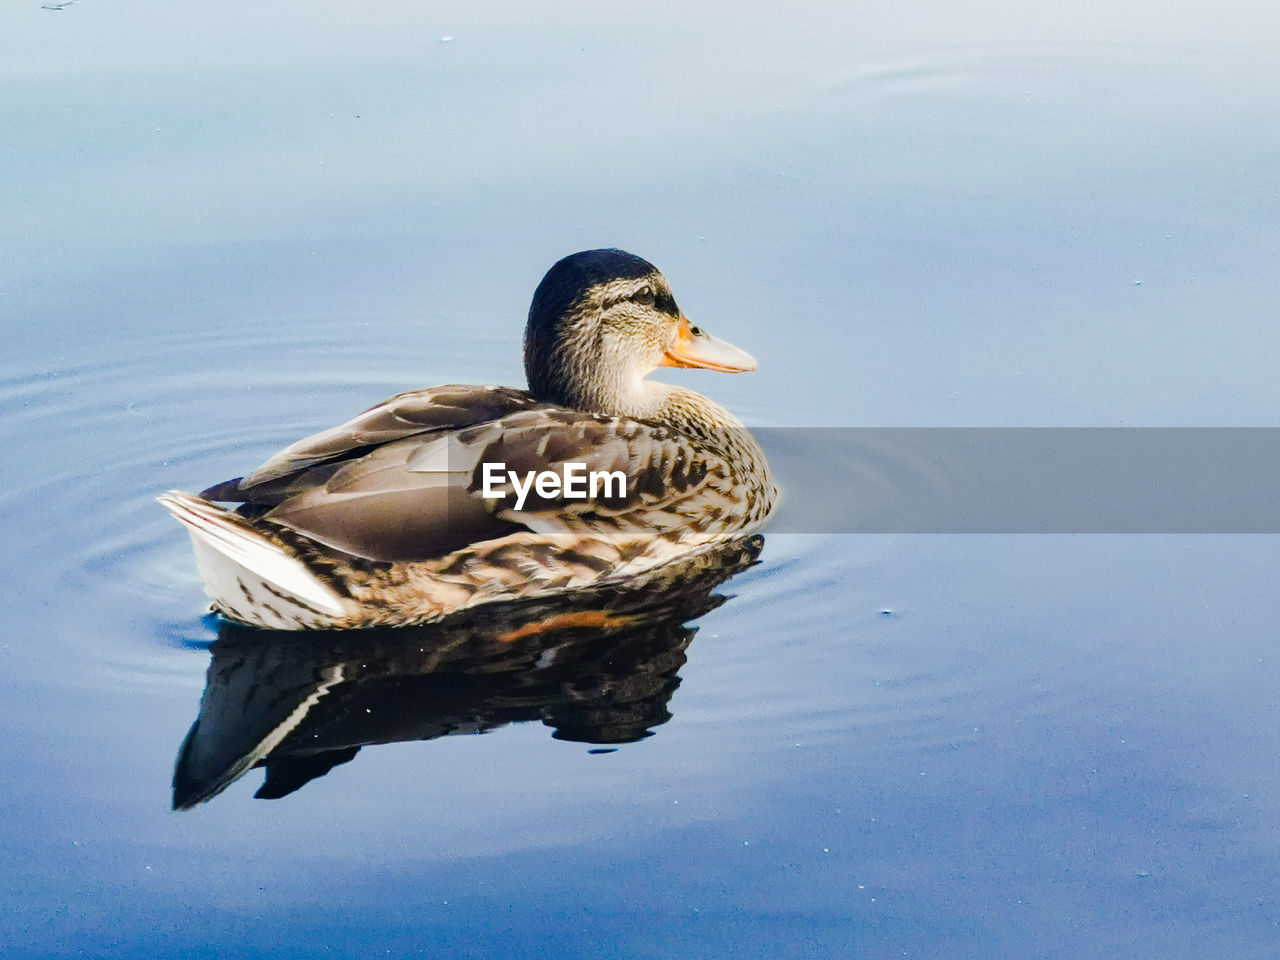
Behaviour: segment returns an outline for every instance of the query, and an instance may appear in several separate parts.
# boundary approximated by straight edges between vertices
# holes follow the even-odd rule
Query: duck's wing
[[[357,459],[310,469],[314,483],[283,498],[264,518],[347,554],[377,561],[434,559],[466,546],[520,532],[604,536],[741,527],[741,516],[735,514],[735,473],[728,459],[663,426],[543,406],[460,430],[438,431],[382,444]],[[519,510],[511,482],[493,484],[494,474],[554,472],[562,477],[567,464],[581,464],[584,496],[542,495],[532,486]],[[613,483],[602,480],[592,490],[590,474],[616,475]]]
[[[280,451],[246,476],[215,485],[201,493],[206,499],[229,502],[269,504],[282,501],[288,494],[313,485],[326,473],[331,474],[342,462],[362,456],[376,446],[420,434],[472,426],[539,405],[527,392],[500,386],[447,385],[402,393],[374,406],[349,421],[303,439]],[[312,472],[318,467],[323,468],[318,475]]]
[[[730,501],[741,478],[732,461],[709,446],[664,425],[553,409],[515,415],[497,423],[488,437],[476,437],[483,447],[471,488],[483,490],[483,464],[496,462],[523,476],[530,471],[549,471],[563,478],[569,465],[576,467],[579,476],[600,478],[598,485],[587,479],[585,495],[571,497],[557,491],[546,497],[530,486],[523,505],[517,509],[514,490],[492,504],[497,515],[539,533],[629,534],[638,531],[652,534],[676,530],[705,530],[710,525],[732,526],[740,522]]]

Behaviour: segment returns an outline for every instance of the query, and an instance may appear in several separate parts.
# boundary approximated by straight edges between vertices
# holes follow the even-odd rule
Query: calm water
[[[1180,12],[1128,0],[1031,15],[1022,4],[798,5],[760,16],[726,5],[504,7],[389,3],[348,11],[291,3],[204,7],[83,0],[59,10],[11,3],[0,36],[0,320],[8,348],[0,358],[4,633],[0,635],[0,910],[13,956],[846,957],[1248,957],[1280,956],[1280,597],[1275,536],[767,536],[760,562],[718,591],[734,598],[644,649],[593,647],[533,692],[519,685],[394,680],[409,661],[376,651],[242,652],[265,665],[234,668],[204,605],[186,537],[152,497],[238,474],[282,445],[404,388],[442,382],[521,382],[519,335],[530,292],[547,266],[567,251],[608,244],[630,248],[662,266],[689,315],[762,359],[751,377],[672,372],[760,426],[1280,426],[1276,369],[1280,308],[1280,13],[1262,2]],[[270,673],[280,704],[344,668],[370,681],[349,707],[428,709],[281,800],[255,800],[261,769],[189,812],[170,812],[174,758],[198,713],[211,661],[216,684]],[[561,692],[635,686],[634,710],[564,716]]]

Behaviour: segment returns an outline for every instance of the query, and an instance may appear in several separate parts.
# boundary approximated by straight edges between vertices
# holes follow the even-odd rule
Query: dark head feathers
[[[595,285],[618,279],[638,279],[658,272],[655,266],[642,258],[615,247],[578,252],[565,257],[552,266],[545,275],[535,291],[529,313],[529,325],[531,329],[544,324],[552,324],[564,315],[585,292]]]
[[[524,340],[525,369],[531,391],[537,399],[572,405],[572,398],[564,392],[563,348],[566,337],[565,323],[572,323],[573,309],[592,287],[618,280],[632,280],[657,274],[657,267],[642,258],[619,249],[607,248],[577,252],[565,257],[550,268],[536,289],[530,307]],[[669,310],[678,312],[671,300]]]

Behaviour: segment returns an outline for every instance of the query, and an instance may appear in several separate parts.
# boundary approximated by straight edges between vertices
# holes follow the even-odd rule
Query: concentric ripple
[[[364,328],[349,317],[306,317],[241,328],[229,349],[226,332],[190,327],[145,339],[145,349],[131,350],[125,338],[75,351],[48,369],[0,380],[0,401],[10,413],[0,425],[0,441],[28,451],[17,474],[0,494],[0,514],[26,559],[11,587],[19,604],[43,606],[19,617],[48,624],[43,636],[17,639],[18,654],[62,683],[128,689],[198,681],[205,662],[189,648],[212,638],[187,537],[153,501],[167,488],[193,489],[244,470],[287,442],[413,384],[404,358],[390,374],[378,368],[384,351],[360,338]],[[919,639],[911,605],[922,601],[909,588],[924,538],[768,535],[763,563],[726,586],[734,600],[706,618],[686,672],[696,697],[679,701],[678,715],[690,735],[718,737],[752,717],[779,739],[739,743],[742,750],[787,749],[793,740],[828,746],[866,738],[866,750],[951,743],[973,733],[964,704],[1013,699],[1014,677],[963,663],[973,650],[962,645],[949,661]],[[483,369],[494,346],[481,336],[458,334],[448,348],[461,369]],[[874,458],[853,474],[890,482]],[[904,464],[894,470],[917,470],[928,481],[929,464]],[[63,648],[58,658],[36,655],[48,643]],[[831,683],[815,686],[803,679],[816,670]]]
[[[15,654],[30,656],[32,669],[50,669],[68,683],[112,684],[153,682],[181,641],[210,635],[200,618],[205,603],[186,537],[154,502],[155,495],[171,487],[193,489],[244,470],[284,444],[409,385],[379,367],[379,346],[358,338],[363,325],[352,318],[301,318],[293,322],[245,323],[236,331],[189,326],[171,333],[70,344],[44,369],[0,376],[0,444],[22,456],[12,458],[0,499],[0,518],[22,563],[14,563],[7,589],[13,596],[10,613],[21,622],[45,622],[47,633],[15,642]],[[37,651],[51,643],[67,647],[54,665]],[[345,339],[316,333],[343,329]]]

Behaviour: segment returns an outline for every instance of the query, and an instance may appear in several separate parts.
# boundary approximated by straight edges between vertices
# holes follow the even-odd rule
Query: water
[[[442,382],[521,382],[518,332],[537,278],[561,254],[606,243],[632,249],[662,266],[690,317],[759,357],[761,371],[741,378],[665,370],[760,426],[1274,426],[1280,145],[1280,15],[1258,2],[1180,12],[1129,1],[1035,14],[1019,6],[798,6],[766,18],[723,6],[424,8],[400,2],[354,11],[238,4],[198,10],[84,0],[54,12],[31,2],[9,11],[0,44],[5,149],[0,151],[0,319],[9,348],[0,359],[4,631],[0,677],[0,903],[14,956],[421,955],[439,957],[1273,957],[1280,951],[1276,544],[1274,536],[767,536],[760,562],[720,589],[735,596],[699,619],[653,734],[603,754],[535,719],[504,723],[485,734],[376,744],[280,800],[255,800],[261,769],[190,812],[170,812],[173,761],[199,710],[214,639],[185,537],[151,498],[238,474],[284,444],[404,388]]]

